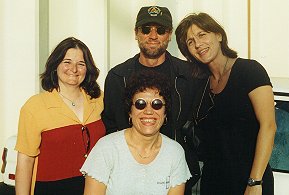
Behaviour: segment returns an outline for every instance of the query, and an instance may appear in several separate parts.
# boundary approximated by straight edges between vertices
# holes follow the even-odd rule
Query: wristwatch
[[[247,185],[249,186],[262,185],[263,181],[264,180],[260,180],[258,181],[252,178],[249,178],[248,181]]]

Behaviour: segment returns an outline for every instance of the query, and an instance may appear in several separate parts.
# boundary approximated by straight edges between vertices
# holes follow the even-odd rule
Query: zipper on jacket
[[[175,89],[178,95],[179,99],[179,110],[176,121],[178,121],[180,116],[181,110],[181,104],[182,106],[181,100],[181,96],[177,88],[177,76],[175,79]],[[177,134],[176,130],[177,132],[176,126],[174,130],[175,135],[174,136],[174,140],[178,139],[177,138]]]
[[[126,89],[126,79],[124,75],[123,78],[124,86]],[[117,130],[118,131],[120,131],[118,127]]]
[[[124,86],[126,89],[126,79],[127,78],[123,77]]]

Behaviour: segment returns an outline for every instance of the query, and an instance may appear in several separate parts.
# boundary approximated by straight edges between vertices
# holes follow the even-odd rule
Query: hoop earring
[[[130,116],[128,120],[129,125],[133,126],[132,125],[132,118]]]
[[[167,123],[167,117],[165,117],[163,125],[166,125]]]

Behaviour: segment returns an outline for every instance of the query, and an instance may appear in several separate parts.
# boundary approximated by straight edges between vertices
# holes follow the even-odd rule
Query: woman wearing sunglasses
[[[180,195],[184,194],[185,184],[191,175],[185,160],[185,155],[183,149],[176,141],[172,140],[160,133],[160,129],[166,120],[166,114],[170,108],[170,87],[166,78],[161,74],[154,71],[147,70],[139,73],[132,76],[126,87],[126,94],[125,99],[127,110],[129,114],[131,127],[108,135],[98,141],[85,162],[81,170],[86,176],[85,189],[85,194],[104,194],[108,195],[125,194],[155,194],[162,195],[169,194]]]

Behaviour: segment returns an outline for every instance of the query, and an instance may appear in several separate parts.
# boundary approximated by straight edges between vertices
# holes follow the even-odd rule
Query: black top
[[[269,77],[264,68],[256,61],[238,58],[233,66],[226,86],[220,94],[211,95],[208,86],[206,92],[207,103],[202,108],[202,116],[208,113],[207,117],[200,121],[200,126],[203,130],[202,139],[202,158],[205,164],[202,179],[209,186],[203,186],[203,188],[210,188],[216,190],[213,185],[206,182],[216,180],[216,185],[222,185],[217,182],[227,181],[226,186],[226,191],[221,191],[222,193],[239,194],[238,190],[244,190],[247,184],[252,165],[259,128],[259,124],[256,118],[253,107],[248,95],[251,91],[261,86],[271,85]],[[204,112],[209,106],[213,106],[209,112]],[[236,191],[227,191],[235,188]],[[210,96],[213,101],[209,102]],[[273,179],[269,176],[268,180]],[[268,184],[266,181],[264,185]]]
[[[191,65],[187,62],[174,57],[167,52],[166,55],[166,59],[164,63],[151,69],[155,70],[169,76],[171,82],[172,90],[171,98],[172,102],[171,113],[169,113],[167,124],[163,126],[161,132],[171,138],[177,140],[183,139],[180,134],[180,129],[187,119],[192,108],[192,104],[197,86],[191,75]],[[125,112],[124,105],[124,92],[127,79],[131,76],[133,72],[140,71],[143,69],[150,68],[144,66],[139,63],[139,54],[125,62],[116,66],[110,70],[105,80],[104,97],[104,110],[102,114],[102,119],[105,125],[107,132],[109,133],[124,129],[130,126],[128,119],[128,113]]]

